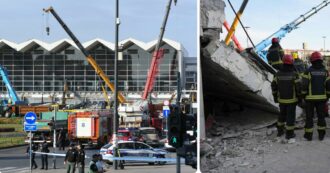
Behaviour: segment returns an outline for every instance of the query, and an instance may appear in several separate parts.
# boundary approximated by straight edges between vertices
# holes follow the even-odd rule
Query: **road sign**
[[[163,102],[165,106],[169,106],[169,100],[166,100]]]
[[[37,125],[36,124],[30,125],[32,124],[24,124],[24,131],[37,131]]]
[[[163,115],[166,119],[170,113],[170,110],[163,110]]]
[[[163,106],[163,110],[170,110],[169,106]]]
[[[34,125],[37,119],[37,117],[35,113],[33,112],[29,112],[27,113],[26,113],[24,118],[26,123],[29,124],[30,124]]]

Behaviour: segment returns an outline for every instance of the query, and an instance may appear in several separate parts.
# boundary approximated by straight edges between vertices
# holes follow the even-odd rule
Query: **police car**
[[[156,149],[144,143],[135,141],[120,141],[119,143],[118,141],[118,145],[120,156],[121,157],[139,157],[158,158],[165,158],[167,151],[160,149]],[[113,148],[114,148],[113,144],[107,144],[100,149],[100,153],[102,156],[104,161],[109,164],[112,164],[113,160],[112,158],[114,154],[113,152]],[[165,161],[163,162],[155,162],[145,161],[141,160],[141,161],[136,160],[134,161],[125,161],[125,163],[147,163],[151,165],[156,164],[154,163],[162,165],[166,163]]]

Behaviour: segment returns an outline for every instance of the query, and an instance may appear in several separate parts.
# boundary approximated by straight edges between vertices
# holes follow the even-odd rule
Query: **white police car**
[[[156,149],[144,143],[135,141],[120,141],[119,143],[118,141],[118,146],[120,154],[120,157],[140,157],[147,158],[145,157],[152,158],[165,158],[167,151],[160,149]],[[113,152],[113,148],[114,148],[113,144],[107,144],[101,148],[100,151],[101,156],[102,154],[103,160],[107,163],[112,164],[113,160],[112,158],[114,153]],[[133,161],[123,161],[126,163],[147,163],[151,165],[155,164],[156,163],[161,165],[166,163],[165,161],[163,162],[153,162],[144,160],[135,160]]]

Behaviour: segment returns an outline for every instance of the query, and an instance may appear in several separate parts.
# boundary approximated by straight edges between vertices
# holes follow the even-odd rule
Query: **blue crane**
[[[7,71],[4,67],[0,65],[0,72],[2,79],[2,80],[4,83],[6,87],[10,98],[11,98],[12,102],[11,104],[15,105],[17,104],[21,104],[22,102],[19,98],[9,79]],[[3,104],[7,104],[6,102]]]
[[[264,49],[271,45],[271,39],[275,37],[279,39],[280,40],[286,36],[286,34],[290,33],[292,30],[297,29],[300,24],[304,22],[309,18],[325,7],[330,3],[330,0],[324,0],[323,2],[318,5],[296,19],[292,22],[282,27],[277,31],[273,34],[262,41],[256,45],[253,51],[267,63],[268,63],[267,57],[267,51]]]

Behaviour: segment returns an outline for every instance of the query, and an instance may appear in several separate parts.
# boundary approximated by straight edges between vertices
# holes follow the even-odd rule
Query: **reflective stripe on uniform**
[[[278,97],[278,102],[281,103],[285,104],[294,103],[298,102],[298,99],[297,98],[289,99],[279,99]]]
[[[282,60],[278,60],[280,61],[271,62],[271,65],[274,65],[283,64]]]
[[[313,132],[313,128],[305,128],[305,132],[308,133],[312,133]]]
[[[286,126],[286,130],[294,130],[295,126]]]
[[[279,122],[278,120],[277,125],[278,126],[284,126],[284,122]]]
[[[326,130],[326,127],[324,126],[318,126],[318,130]]]
[[[325,94],[323,95],[308,95],[306,96],[306,100],[316,100],[327,99],[326,95]]]

